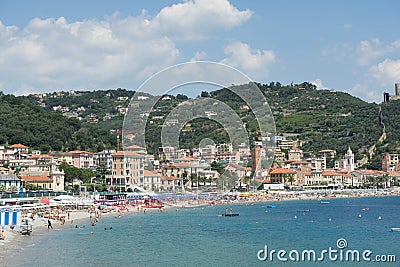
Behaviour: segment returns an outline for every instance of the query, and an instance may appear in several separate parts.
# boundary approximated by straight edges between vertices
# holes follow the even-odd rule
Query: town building
[[[389,153],[386,152],[382,153],[382,171],[388,172],[391,171],[400,171],[399,160],[399,154],[395,153]]]
[[[393,100],[399,100],[400,98],[400,83],[395,83],[395,95],[390,95],[389,93],[385,92],[384,93],[384,101],[385,103]]]
[[[127,190],[128,188],[132,188],[136,185],[143,186],[144,180],[144,161],[145,157],[135,152],[125,151],[118,151],[112,155],[112,159],[113,163],[112,168],[112,175],[106,175],[105,179],[107,185],[115,189],[122,189]]]
[[[17,191],[20,189],[21,185],[21,181],[15,174],[11,173],[7,174],[0,174],[0,187],[3,186],[6,191]]]
[[[293,161],[298,161],[302,160],[304,155],[303,156],[303,151],[300,149],[296,147],[295,147],[291,149],[290,149],[288,153],[288,160]]]
[[[346,172],[351,172],[355,170],[355,166],[354,155],[350,147],[349,147],[344,157],[344,159],[336,161],[335,162],[335,169],[345,169],[348,171]]]
[[[96,153],[94,157],[95,165],[98,166],[105,166],[107,170],[112,170],[112,154],[113,154],[117,151],[113,150],[103,150],[103,151]]]
[[[85,151],[75,150],[76,151],[71,151],[67,154],[71,156],[72,162],[72,166],[77,167],[75,168],[90,169],[95,169],[95,157],[94,153],[89,152]]]
[[[270,176],[270,182],[273,183],[279,183],[287,185],[297,185],[297,171],[295,170],[291,170],[284,168],[272,168],[269,174]]]
[[[159,191],[161,186],[161,175],[157,172],[148,170],[144,170],[144,174],[143,187],[145,190],[155,191]]]

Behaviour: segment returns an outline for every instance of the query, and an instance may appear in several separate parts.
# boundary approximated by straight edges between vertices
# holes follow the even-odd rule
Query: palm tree
[[[289,175],[287,178],[287,181],[290,182],[291,185],[293,185],[293,183],[295,180],[293,175]]]
[[[197,186],[198,184],[198,180],[197,173],[192,173],[190,174],[191,188],[195,187],[194,186],[194,182],[197,181]]]
[[[387,174],[383,174],[383,175],[378,176],[378,181],[379,179],[380,184],[383,184],[383,188],[387,188],[388,187],[389,177]]]
[[[378,184],[378,180],[376,176],[370,176],[369,178],[368,176],[368,181],[370,185],[374,185],[377,186]]]

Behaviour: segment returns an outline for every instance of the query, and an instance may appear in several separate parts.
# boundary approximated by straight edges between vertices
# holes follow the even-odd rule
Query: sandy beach
[[[103,212],[99,209],[93,208],[89,209],[71,210],[65,212],[65,219],[62,217],[55,218],[45,218],[37,215],[33,216],[33,219],[29,218],[29,224],[32,225],[32,235],[22,235],[19,229],[19,224],[13,229],[8,226],[4,226],[0,231],[4,231],[3,234],[5,236],[4,240],[0,240],[0,267],[7,266],[7,263],[3,261],[5,256],[12,251],[20,250],[22,243],[29,239],[33,236],[42,235],[49,231],[58,231],[66,228],[79,227],[84,224],[89,224],[94,225],[101,220],[102,217],[117,216],[123,216],[128,212],[142,212],[145,210],[129,205],[117,205],[105,212]],[[49,220],[51,225],[49,227]]]
[[[100,209],[99,205],[89,208],[74,210],[64,210],[61,217],[51,218],[43,217],[36,214],[29,222],[32,226],[32,236],[44,234],[49,231],[58,231],[66,228],[77,227],[84,224],[95,224],[101,221],[101,217],[116,216],[123,216],[128,212],[144,212],[152,210],[162,211],[169,208],[190,208],[211,205],[226,205],[238,203],[270,202],[283,201],[308,200],[328,200],[334,198],[349,198],[372,197],[399,196],[399,190],[387,191],[383,190],[377,191],[348,190],[340,193],[330,192],[271,192],[268,194],[241,194],[234,196],[227,196],[219,198],[197,198],[190,196],[187,198],[174,199],[172,198],[163,200],[164,207],[161,209],[152,207],[150,210],[148,206],[142,205],[137,205],[132,203],[128,205],[117,205],[109,207],[107,211]],[[13,231],[9,226],[5,226],[4,231],[5,239],[0,241],[0,266],[8,266],[4,261],[5,255],[9,255],[10,251],[21,250],[23,241],[29,240],[30,236],[23,236],[18,230],[16,226]],[[49,219],[51,223],[51,227],[49,227]]]

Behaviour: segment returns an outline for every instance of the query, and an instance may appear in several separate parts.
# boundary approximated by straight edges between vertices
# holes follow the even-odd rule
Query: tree
[[[100,178],[98,179],[101,180],[101,183],[105,183],[105,176],[111,174],[111,171],[106,168],[108,167],[104,164],[100,164],[100,165],[96,167],[96,178]]]
[[[203,97],[210,97],[209,93],[206,91],[202,91],[200,96]]]
[[[19,189],[14,185],[10,186],[7,190],[9,192],[18,192]]]
[[[191,188],[195,187],[194,186],[194,183],[198,181],[198,178],[197,173],[191,173],[189,177],[191,184]]]
[[[295,180],[293,175],[289,175],[287,178],[287,181],[290,182],[291,185],[293,185],[293,183]]]

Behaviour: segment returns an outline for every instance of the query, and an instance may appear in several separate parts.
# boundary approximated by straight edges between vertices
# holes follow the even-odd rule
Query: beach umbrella
[[[41,204],[42,203],[49,205],[50,204],[50,200],[47,198],[42,198],[41,200]]]

